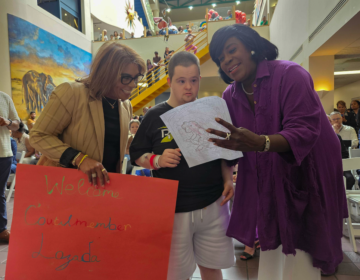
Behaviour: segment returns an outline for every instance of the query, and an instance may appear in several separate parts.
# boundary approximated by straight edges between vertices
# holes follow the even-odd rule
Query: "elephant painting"
[[[34,111],[41,112],[44,107],[47,103],[50,95],[56,86],[53,82],[52,77],[43,73],[39,73],[33,70],[29,70],[22,78],[22,83],[23,89],[25,102],[26,104],[26,108],[28,112]]]

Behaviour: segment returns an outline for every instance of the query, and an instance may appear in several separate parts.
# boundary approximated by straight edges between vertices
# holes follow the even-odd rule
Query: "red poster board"
[[[113,279],[132,280],[147,279],[166,280],[176,200],[178,182],[160,179],[117,174],[110,174],[111,184],[104,190],[96,190],[90,185],[82,171],[60,168],[25,165],[20,164],[17,169],[16,180],[16,187],[13,219],[6,272],[6,280],[20,280],[25,279],[38,280],[49,279],[53,280],[76,279],[98,280]]]

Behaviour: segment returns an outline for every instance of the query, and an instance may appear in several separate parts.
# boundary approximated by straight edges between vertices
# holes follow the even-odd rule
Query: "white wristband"
[[[160,169],[161,167],[159,164],[159,158],[162,156],[158,155],[157,155],[154,160],[154,164],[157,169]]]

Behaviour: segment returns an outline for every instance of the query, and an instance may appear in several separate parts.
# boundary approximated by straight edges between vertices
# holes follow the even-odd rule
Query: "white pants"
[[[235,259],[234,254],[234,248],[232,239],[226,236],[226,232],[230,218],[228,203],[222,206],[220,204],[224,198],[221,196],[217,201],[202,209],[190,212],[175,214],[169,263],[167,280],[184,280],[189,278],[194,272],[197,264],[207,268],[216,269],[223,269],[231,267],[234,263]]]
[[[312,264],[312,260],[311,256],[303,251],[296,249],[296,255],[286,255],[282,253],[282,245],[275,250],[265,251],[261,251],[260,256],[259,271],[258,276],[258,280],[321,280],[321,272],[319,268],[314,268]]]

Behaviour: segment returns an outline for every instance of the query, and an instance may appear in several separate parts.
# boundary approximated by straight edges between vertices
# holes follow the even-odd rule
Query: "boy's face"
[[[177,106],[179,106],[196,100],[198,94],[200,82],[201,77],[200,76],[198,67],[195,64],[188,67],[180,66],[176,66],[174,69],[174,74],[171,81],[168,77],[168,83],[171,89],[171,95],[177,103]]]

